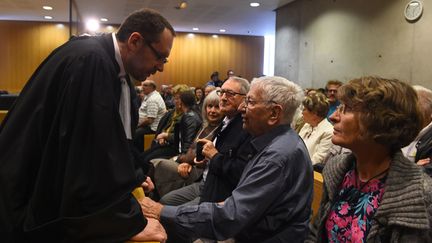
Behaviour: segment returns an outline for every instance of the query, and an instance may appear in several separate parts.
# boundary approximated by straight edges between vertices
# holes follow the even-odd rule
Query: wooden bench
[[[323,188],[323,178],[321,173],[314,171],[314,187],[313,194],[312,209],[313,219],[315,218],[317,214],[319,209],[322,196]]]

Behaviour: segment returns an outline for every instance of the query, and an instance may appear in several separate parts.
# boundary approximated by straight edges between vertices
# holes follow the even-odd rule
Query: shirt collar
[[[256,151],[260,151],[266,146],[275,138],[280,135],[290,130],[290,125],[280,125],[260,136],[254,138],[251,142],[252,145]]]
[[[115,33],[112,33],[113,42],[114,44],[115,58],[120,68],[120,73],[119,71],[118,77],[122,77],[126,76],[126,74],[121,57],[119,46],[117,40]]]

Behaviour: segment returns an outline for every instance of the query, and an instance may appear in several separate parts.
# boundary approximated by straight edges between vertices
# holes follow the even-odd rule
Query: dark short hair
[[[193,108],[195,106],[196,102],[195,96],[193,92],[189,90],[190,91],[185,91],[180,93],[180,99],[183,104],[188,108]]]
[[[121,42],[126,41],[133,32],[137,32],[141,34],[147,41],[152,42],[158,42],[161,34],[166,27],[175,37],[175,32],[173,28],[169,22],[158,12],[154,10],[145,8],[139,10],[135,11],[128,16],[121,25],[116,35]]]
[[[315,93],[306,96],[302,103],[305,108],[311,112],[322,118],[326,118],[329,108],[329,102],[327,98],[324,94],[320,93]]]
[[[412,87],[404,82],[394,79],[386,79],[378,77],[363,77],[349,81],[347,84],[341,86],[338,91],[338,97],[340,101],[354,110],[359,112],[359,122],[362,134],[367,137],[371,138],[376,142],[389,148],[392,152],[396,151],[412,142],[419,132],[422,125],[422,120],[416,93]]]

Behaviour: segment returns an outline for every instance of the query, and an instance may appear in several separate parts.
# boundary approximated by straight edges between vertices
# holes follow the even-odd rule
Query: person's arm
[[[232,237],[239,233],[247,224],[252,224],[262,218],[270,205],[275,202],[285,186],[286,176],[281,167],[276,164],[269,161],[268,163],[264,162],[254,166],[247,171],[245,178],[233,192],[231,196],[222,205],[217,203],[204,203],[194,206],[181,206],[177,207],[167,206],[160,207],[160,216],[161,222],[175,225],[180,230],[191,236],[202,237],[213,239],[222,240]],[[148,209],[143,207],[144,215]]]
[[[140,114],[140,121],[139,126],[144,126],[152,124],[157,116],[158,110],[158,105],[156,101],[152,100],[148,100],[146,103],[146,116],[142,118]],[[141,105],[140,112],[143,107]]]
[[[332,135],[332,131],[330,132],[323,132],[317,141],[316,140],[315,150],[314,154],[312,156],[311,161],[315,164],[323,162],[325,157],[327,156],[332,145],[333,145],[331,141]]]

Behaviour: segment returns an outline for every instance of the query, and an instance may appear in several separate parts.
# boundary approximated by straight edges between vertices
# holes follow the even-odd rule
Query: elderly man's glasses
[[[221,89],[216,91],[216,94],[221,97],[222,97],[225,93],[226,97],[230,98],[236,96],[234,95],[239,95],[243,96],[246,94],[239,93],[229,90],[228,90]]]
[[[271,100],[265,101],[263,100],[259,101],[255,101],[253,100],[249,97],[245,97],[244,99],[245,107],[248,107],[249,105],[254,106],[258,103],[269,103],[278,104],[275,101]]]
[[[168,59],[162,54],[157,51],[151,44],[151,42],[144,39],[144,41],[149,48],[150,48],[157,59],[159,61],[165,64],[166,63],[168,62]]]

